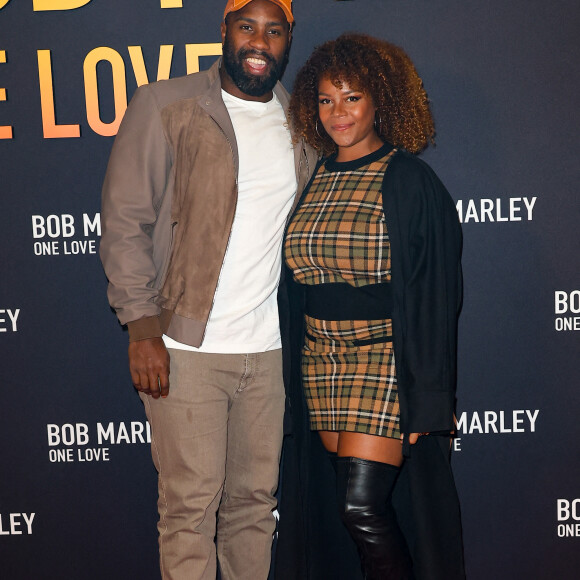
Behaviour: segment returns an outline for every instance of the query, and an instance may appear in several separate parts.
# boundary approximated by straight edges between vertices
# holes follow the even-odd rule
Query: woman
[[[454,428],[456,328],[461,286],[460,266],[461,232],[453,201],[431,169],[414,156],[433,140],[434,126],[422,82],[406,53],[391,44],[364,35],[344,35],[317,48],[297,76],[289,111],[295,134],[320,151],[323,157],[289,224],[285,244],[285,261],[303,296],[304,311],[301,371],[311,430],[317,432],[336,469],[336,498],[341,519],[357,547],[364,576],[367,580],[442,579],[464,578],[458,503],[448,461],[450,438]],[[324,483],[316,474],[316,443],[311,438],[297,436],[302,501],[309,558],[334,557],[312,548],[324,532],[320,521],[320,497],[314,502],[312,488]],[[312,563],[306,563],[310,577],[335,578],[322,572],[312,574]],[[295,394],[292,406],[295,415],[300,408],[300,398]],[[284,550],[283,527],[279,546]]]

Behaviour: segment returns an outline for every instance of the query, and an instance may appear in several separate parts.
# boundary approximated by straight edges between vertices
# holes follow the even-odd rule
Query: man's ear
[[[226,21],[223,21],[220,26],[222,47],[224,45],[225,41],[226,34],[227,30],[227,26],[225,22]]]

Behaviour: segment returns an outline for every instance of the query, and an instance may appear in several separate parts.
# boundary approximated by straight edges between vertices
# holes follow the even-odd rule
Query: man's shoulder
[[[274,92],[285,110],[286,110],[289,104],[290,97],[289,93],[279,80],[274,87]]]
[[[206,71],[202,71],[175,78],[153,82],[138,89],[140,91],[147,91],[152,94],[159,108],[162,109],[173,103],[183,100],[194,99],[208,92],[215,80],[215,76],[211,69]]]

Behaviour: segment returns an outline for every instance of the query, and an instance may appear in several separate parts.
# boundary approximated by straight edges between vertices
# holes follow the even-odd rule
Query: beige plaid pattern
[[[324,165],[320,167],[289,225],[285,243],[285,253],[287,264],[294,272],[295,279],[302,284],[315,284],[339,282],[347,282],[356,287],[371,284],[390,281],[391,257],[381,195],[382,181],[389,162],[396,150],[392,150],[387,156],[355,170],[330,172],[326,170]]]
[[[303,383],[310,416],[310,425],[312,430],[346,431],[396,438],[400,438],[399,419],[399,406],[392,336],[391,320],[355,321],[322,321],[306,316],[306,336],[302,356]],[[373,339],[377,340],[384,337],[387,341],[366,345],[357,345],[355,341]]]
[[[332,171],[321,165],[289,226],[285,244],[286,260],[297,281],[303,284],[348,283],[356,287],[390,281],[391,269],[390,246],[383,211],[381,191],[384,174],[395,150],[385,156],[357,169]],[[310,425],[313,430],[348,431],[394,438],[400,438],[398,396],[391,324],[391,320],[325,321],[306,316],[306,334],[302,360],[303,383],[310,416]],[[378,341],[371,344],[361,344],[357,341]]]

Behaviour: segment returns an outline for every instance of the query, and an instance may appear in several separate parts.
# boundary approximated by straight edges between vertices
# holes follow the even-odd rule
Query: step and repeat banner
[[[0,0],[0,356],[0,576],[6,580],[158,578],[156,523],[156,476],[149,454],[150,433],[140,400],[132,387],[126,363],[127,333],[119,326],[106,301],[106,280],[97,255],[100,233],[100,190],[113,138],[136,86],[208,68],[221,51],[219,28],[226,0]],[[287,88],[314,46],[345,31],[367,32],[403,46],[415,62],[431,99],[437,128],[437,145],[424,154],[453,195],[464,232],[465,297],[460,329],[458,405],[458,435],[453,448],[453,463],[462,504],[468,577],[473,580],[575,579],[580,568],[580,226],[578,145],[580,77],[580,11],[577,0],[491,0],[475,2],[460,0],[295,0],[296,27],[290,61],[284,80]]]

